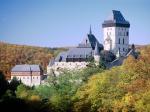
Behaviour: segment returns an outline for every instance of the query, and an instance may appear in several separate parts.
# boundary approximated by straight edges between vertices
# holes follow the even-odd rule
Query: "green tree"
[[[14,92],[15,92],[17,88],[21,83],[21,81],[17,81],[19,80],[15,77],[14,77],[9,84],[9,89],[13,91]]]
[[[20,84],[17,88],[16,94],[17,98],[26,99],[27,99],[32,95],[32,91],[30,90],[33,90],[29,87],[23,84]]]
[[[1,95],[5,95],[4,94],[8,88],[8,84],[3,73],[2,72],[1,70],[0,73],[0,98],[3,96]]]

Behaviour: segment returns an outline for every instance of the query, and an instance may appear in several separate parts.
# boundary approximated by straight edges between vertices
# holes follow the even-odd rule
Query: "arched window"
[[[86,45],[87,43],[87,38],[86,40]]]
[[[119,39],[119,45],[120,43],[120,37]]]
[[[123,39],[123,45],[124,43],[124,37]]]
[[[126,36],[130,35],[129,34],[128,30],[126,33]]]

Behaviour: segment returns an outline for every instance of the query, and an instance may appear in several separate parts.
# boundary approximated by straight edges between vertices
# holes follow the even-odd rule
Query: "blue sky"
[[[0,0],[0,41],[2,41],[16,44],[20,44],[51,47],[70,46],[74,46],[78,44],[86,35],[89,31],[90,24],[91,24],[93,33],[102,44],[103,42],[103,34],[101,25],[104,20],[107,19],[113,9],[121,11],[125,18],[125,19],[129,20],[131,25],[130,30],[130,43],[141,44],[150,44],[150,0]]]

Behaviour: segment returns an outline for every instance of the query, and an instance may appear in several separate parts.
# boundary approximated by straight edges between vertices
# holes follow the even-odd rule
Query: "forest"
[[[10,110],[14,112],[149,112],[150,110],[150,50],[150,45],[139,48],[138,49],[140,53],[137,59],[131,56],[126,58],[121,66],[114,67],[110,69],[106,69],[105,67],[101,66],[97,66],[91,62],[89,66],[82,70],[76,70],[72,71],[64,70],[60,76],[56,77],[52,75],[48,77],[45,84],[35,87],[29,87],[24,85],[19,81],[14,78],[9,84],[5,79],[4,74],[0,71],[0,106],[1,110],[4,109],[4,112],[9,112]]]
[[[67,50],[64,48],[54,48],[38,47],[34,46],[20,45],[10,44],[2,42],[0,42],[0,71],[4,71],[3,72],[8,80],[9,78],[10,80],[10,72],[12,68],[13,67],[17,64],[37,64],[41,65],[44,70],[45,71],[51,57],[56,56],[60,51]]]

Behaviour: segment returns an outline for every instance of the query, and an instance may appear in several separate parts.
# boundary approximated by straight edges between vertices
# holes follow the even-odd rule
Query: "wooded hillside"
[[[128,57],[121,66],[115,67],[109,69],[101,68],[101,66],[96,66],[91,61],[90,66],[82,70],[78,70],[72,71],[65,70],[57,77],[54,75],[49,76],[48,80],[45,80],[45,84],[37,87],[29,87],[20,83],[17,79],[14,79],[8,84],[4,77],[2,72],[0,72],[0,108],[6,112],[11,112],[9,111],[18,112],[149,112],[150,108],[150,50],[150,46],[145,46],[139,49],[139,55],[137,59],[131,56]]]
[[[65,49],[61,48],[52,48],[54,49],[50,48],[38,47],[33,46],[19,45],[11,44],[0,42],[0,71],[4,71],[3,72],[7,78],[10,78],[10,72],[12,67],[17,64],[39,64],[44,68],[42,69],[46,70],[46,66],[48,65],[49,61],[53,55],[54,56],[56,55],[61,51]]]

